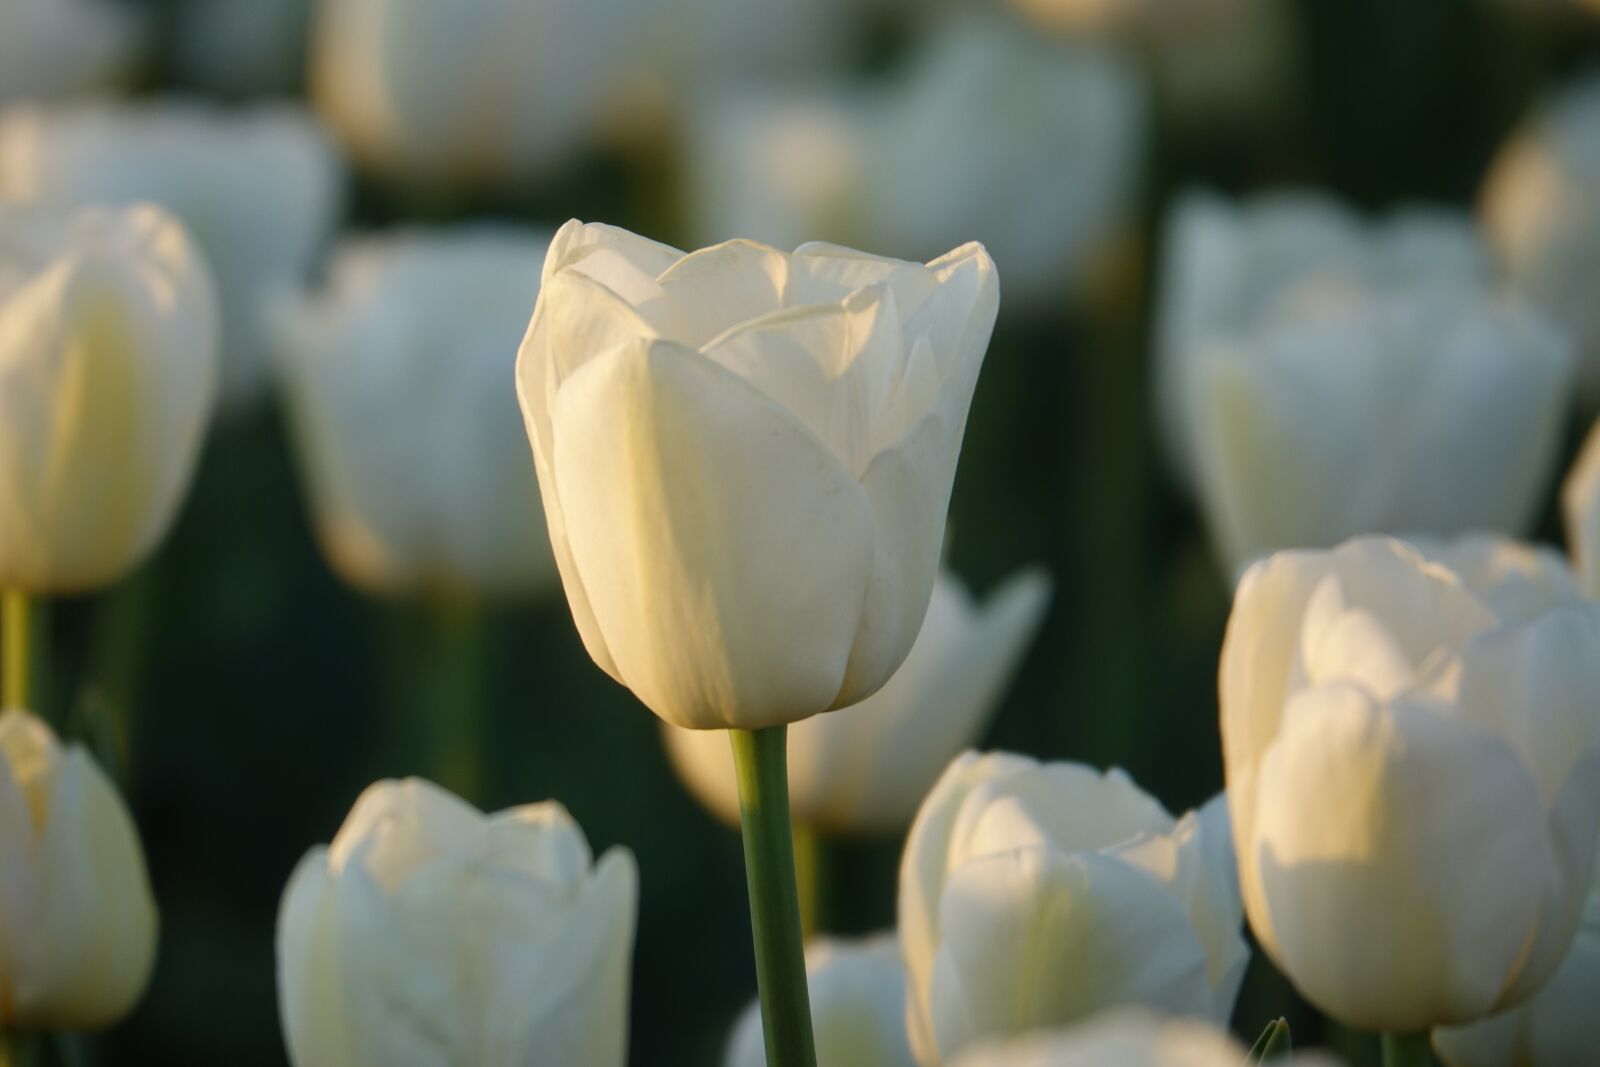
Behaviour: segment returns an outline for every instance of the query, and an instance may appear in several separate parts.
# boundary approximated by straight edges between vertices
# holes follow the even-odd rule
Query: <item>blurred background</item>
[[[16,130],[0,136],[0,195],[60,191],[96,158],[86,146],[74,163],[63,115],[183,97],[224,127],[290,114],[316,138],[321,191],[195,199],[202,246],[247,259],[291,231],[303,246],[274,286],[319,288],[343,233],[497,219],[548,232],[570,217],[614,223],[684,248],[742,235],[784,244],[825,238],[921,260],[971,238],[985,241],[998,263],[1005,297],[968,430],[950,515],[949,564],[980,595],[1028,563],[1054,575],[1053,605],[982,745],[1124,768],[1177,813],[1221,788],[1214,674],[1231,588],[1195,508],[1161,463],[1150,369],[1164,220],[1176,194],[1199,186],[1234,195],[1289,186],[1323,189],[1365,210],[1426,201],[1472,210],[1495,153],[1540,101],[1600,59],[1600,13],[1574,0],[481,0],[458,3],[363,0],[0,0],[0,97]],[[44,711],[95,748],[123,785],[143,835],[163,925],[150,993],[126,1023],[73,1048],[82,1064],[284,1064],[274,988],[273,925],[281,889],[305,850],[332,837],[357,794],[375,778],[420,774],[440,779],[486,810],[552,797],[568,805],[598,851],[622,843],[637,853],[642,886],[632,1005],[632,1062],[657,1067],[718,1063],[730,1022],[754,993],[739,838],[689,799],[665,758],[657,721],[585,655],[558,586],[466,589],[430,580],[365,591],[339,579],[320,548],[283,389],[269,353],[255,372],[235,370],[180,522],[150,564],[106,594],[51,604]],[[891,926],[899,838],[827,842],[822,925],[843,934]],[[1353,1036],[1327,1031],[1258,955],[1235,1016],[1248,1042],[1272,1015],[1288,1014],[1298,1041],[1352,1048]],[[294,185],[267,160],[162,135],[154,124],[127,132],[148,168],[231,165],[270,191]],[[509,350],[502,397],[483,401],[513,411]],[[1537,533],[1559,541],[1553,500]],[[214,264],[227,289],[250,269]],[[1574,417],[1560,467],[1576,448],[1583,423]],[[254,343],[228,334],[228,361]]]

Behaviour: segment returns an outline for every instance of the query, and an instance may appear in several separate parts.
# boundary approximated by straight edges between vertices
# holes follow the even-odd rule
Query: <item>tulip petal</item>
[[[658,284],[677,310],[684,332],[672,334],[674,340],[699,349],[726,331],[742,323],[779,311],[788,276],[788,256],[774,248],[747,240],[735,240],[689,253],[659,275]]]
[[[585,223],[573,218],[558,228],[547,253],[543,270],[542,284],[547,284],[554,275],[596,251],[603,250],[615,252],[640,271],[653,278],[658,277],[685,255],[677,249],[641,236],[620,227],[599,223]]]
[[[859,621],[873,553],[874,527],[867,499],[856,481],[802,424],[741,379],[690,349],[665,341],[637,341],[593,359],[566,381],[556,399],[554,473],[576,570],[619,675],[652,710],[671,723],[697,728],[758,727],[793,721],[835,706]]]
[[[351,1021],[346,1014],[343,976],[338,954],[336,899],[329,876],[327,849],[319,847],[310,851],[297,866],[288,883],[279,910],[276,941],[278,994],[282,1030],[291,1061],[297,1067],[316,1067],[321,1064],[353,1064],[346,1032]]]

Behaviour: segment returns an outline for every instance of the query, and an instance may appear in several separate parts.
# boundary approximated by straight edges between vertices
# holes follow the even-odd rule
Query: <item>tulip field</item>
[[[1600,1059],[1600,7],[1598,0],[451,0],[0,0],[0,1067],[1596,1067]]]

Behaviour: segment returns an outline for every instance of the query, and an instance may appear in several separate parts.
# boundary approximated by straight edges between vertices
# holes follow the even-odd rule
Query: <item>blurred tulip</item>
[[[1077,763],[1041,764],[1019,755],[968,753],[954,761],[924,801],[909,834],[900,874],[899,931],[909,975],[907,1023],[912,1050],[925,1066],[946,1062],[972,1043],[1075,1022],[1112,1006],[1133,1005],[1227,1022],[1248,960],[1225,800],[1221,797],[1176,821],[1119,769],[1102,774]]]
[[[548,237],[512,228],[480,227],[458,231],[418,231],[349,240],[336,252],[325,289],[286,305],[275,326],[292,426],[325,555],[349,583],[378,594],[457,589],[487,595],[528,594],[550,589],[558,580],[516,401],[509,389],[518,345],[535,301]]]
[[[87,591],[112,583],[144,559],[163,538],[188,488],[214,402],[217,373],[215,296],[208,269],[178,223],[149,205],[117,210],[94,208],[73,212],[0,206],[0,481],[5,498],[0,510],[0,587],[38,594]]]
[[[174,16],[168,26],[178,78],[184,83],[214,92],[237,94],[289,94],[300,90],[313,0],[176,0]]]
[[[618,846],[592,864],[589,845],[565,809],[553,801],[486,815],[424,780],[380,781],[362,794],[330,846],[314,848],[297,866],[281,901],[277,940],[279,1001],[285,1037],[294,1067],[407,1067],[423,1065],[621,1067],[626,1057],[629,975],[637,905],[637,874],[632,854]]]
[[[979,609],[955,576],[940,572],[923,626],[903,665],[879,691],[857,705],[795,723],[788,734],[789,790],[793,820],[835,832],[900,832],[907,826],[930,787],[955,755],[973,743],[987,725],[1016,666],[1043,617],[1049,596],[1049,579],[1035,570],[1017,575]],[[732,754],[727,738],[714,731],[687,730],[663,724],[667,750],[680,777],[699,800],[719,818],[739,826],[740,808]]]
[[[789,254],[748,242],[731,242],[687,255],[616,228],[572,221],[552,241],[533,318],[518,359],[518,387],[557,559],[576,624],[593,659],[667,722],[684,727],[759,729],[858,703],[882,686],[903,662],[923,621],[937,570],[946,512],[969,404],[998,307],[998,279],[986,251],[970,243],[925,266],[812,243]]]
[[[1423,289],[1485,289],[1492,273],[1488,254],[1467,216],[1442,210],[1410,207],[1374,224],[1364,221],[1336,201],[1314,194],[1289,191],[1237,204],[1207,193],[1189,193],[1180,199],[1166,226],[1156,322],[1157,397],[1168,458],[1185,489],[1197,489],[1202,356],[1219,342],[1248,337],[1272,325],[1291,323],[1312,314],[1364,307],[1380,296]]]
[[[822,939],[807,945],[806,960],[818,1067],[915,1067],[905,1035],[905,976],[895,935],[888,933],[853,942]],[[766,1067],[759,1002],[752,1002],[734,1025],[724,1067]]]
[[[115,0],[6,0],[0,7],[0,102],[30,98],[51,98],[106,85],[129,72],[140,44],[142,26],[135,7]]]
[[[1599,73],[1577,83],[1552,100],[1504,146],[1492,166],[1482,192],[1481,209],[1484,224],[1512,289],[1551,315],[1573,334],[1581,354],[1578,383],[1588,403],[1600,402],[1600,306],[1594,299],[1593,279],[1600,274],[1600,77]]]
[[[1575,566],[1591,596],[1600,597],[1600,420],[1590,431],[1577,459],[1562,486],[1561,503],[1566,525],[1568,546]]]
[[[156,953],[157,915],[137,831],[124,804],[105,774],[78,744],[62,746],[46,724],[23,710],[0,711],[0,930],[0,1029],[91,1029],[111,1025],[131,1010],[147,986]]]
[[[1134,76],[1112,56],[1090,50],[1059,50],[990,19],[970,18],[949,22],[931,36],[904,71],[887,86],[780,94],[734,85],[708,97],[691,119],[686,158],[691,213],[697,233],[708,240],[750,236],[785,248],[816,235],[923,259],[974,235],[1007,267],[1008,297],[1030,303],[1058,298],[1092,266],[1126,221],[1138,191],[1146,128],[1145,104]]]
[[[1252,568],[1238,587],[1220,664],[1220,699],[1226,775],[1246,909],[1259,942],[1313,1005],[1348,1025],[1403,1033],[1475,1020],[1527,1000],[1555,971],[1578,925],[1600,823],[1600,604],[1586,601],[1549,555],[1484,542],[1426,547],[1427,556],[1392,538],[1362,538],[1330,551],[1282,553]]]
[[[1235,573],[1276,549],[1329,547],[1353,535],[1383,532],[1447,536],[1478,530],[1521,534],[1536,517],[1562,437],[1571,364],[1565,336],[1539,316],[1480,294],[1440,291],[1374,299],[1356,308],[1291,318],[1252,336],[1218,343],[1197,356],[1194,398],[1202,510],[1224,563]]]
[[[1581,923],[1570,949],[1552,978],[1521,1006],[1487,1020],[1464,1027],[1434,1030],[1433,1047],[1447,1067],[1584,1067],[1592,1062],[1595,1050],[1600,1048],[1600,1015],[1594,1008],[1600,1001],[1600,856],[1598,854]]]
[[[0,198],[59,205],[153,201],[173,212],[189,228],[215,274],[222,304],[223,404],[236,405],[256,396],[264,379],[264,307],[268,299],[299,286],[313,266],[338,218],[340,167],[320,129],[298,110],[281,105],[234,112],[195,102],[162,102],[13,108],[0,117]]]
[[[1246,1051],[1225,1032],[1195,1020],[1164,1019],[1133,1009],[1122,1009],[1067,1029],[1034,1033],[1007,1041],[984,1043],[958,1058],[953,1067],[1238,1067],[1246,1062]],[[1302,1053],[1272,1061],[1276,1067],[1335,1067],[1337,1060],[1319,1053]]]

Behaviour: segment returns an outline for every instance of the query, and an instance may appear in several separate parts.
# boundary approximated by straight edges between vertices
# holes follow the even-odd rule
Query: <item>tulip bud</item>
[[[998,306],[998,281],[983,247],[967,245],[923,266],[819,244],[788,254],[751,242],[734,241],[688,255],[611,227],[572,221],[551,242],[536,308],[518,358],[518,388],[557,561],[577,626],[594,660],[668,723],[691,728],[763,728],[860,702],[883,685],[903,661],[923,621],[937,568],[944,522],[968,408]]]
[[[217,369],[215,302],[209,271],[179,225],[157,208],[143,206],[120,210],[87,209],[74,213],[0,206],[0,482],[6,496],[0,508],[0,587],[43,593],[85,591],[112,583],[145,558],[165,534],[187,489],[213,405]]]
[[[257,397],[264,380],[263,335],[264,303],[301,284],[336,222],[339,205],[339,164],[325,136],[301,111],[284,105],[236,111],[171,99],[152,103],[88,103],[14,107],[0,117],[0,198],[65,206],[98,203],[156,202],[183,221],[213,270],[221,303],[222,401],[232,407]]]
[[[1577,459],[1562,486],[1561,503],[1566,526],[1568,547],[1575,567],[1591,596],[1600,597],[1600,421],[1590,431]]]
[[[1131,1008],[1107,1013],[1087,1022],[1067,1029],[1035,1033],[1007,1041],[986,1042],[959,1057],[953,1067],[1237,1067],[1246,1062],[1246,1051],[1225,1032],[1199,1021],[1162,1019]],[[1337,1067],[1337,1060],[1319,1053],[1301,1054],[1273,1060],[1274,1067]]]
[[[1590,76],[1560,93],[1507,142],[1492,165],[1482,191],[1481,213],[1485,229],[1499,257],[1511,288],[1565,327],[1577,342],[1580,356],[1578,384],[1588,401],[1600,400],[1600,309],[1593,298],[1593,280],[1600,272],[1600,76]]]
[[[1044,764],[1002,752],[981,756],[968,752],[953,762],[925,800],[910,831],[900,875],[899,932],[909,974],[907,1023],[912,1050],[924,1066],[944,1063],[976,1041],[1068,1024],[1113,1006],[1134,1005],[1226,1023],[1248,960],[1225,801],[1222,796],[1177,821],[1118,769],[1102,774],[1077,763]]]
[[[425,780],[381,781],[362,794],[330,846],[314,848],[298,865],[285,891],[278,919],[278,994],[286,1041],[294,1067],[390,1067],[397,1064],[622,1066],[626,1052],[629,971],[636,917],[637,873],[631,852],[613,847],[593,865],[587,841],[566,810],[552,801],[486,816]]]
[[[94,1029],[114,1023],[132,1009],[146,988],[156,952],[157,917],[136,828],[110,780],[78,744],[62,746],[45,722],[22,710],[0,711],[0,925],[0,1028]]]
[[[1283,552],[1252,568],[1239,585],[1221,659],[1220,695],[1225,767],[1246,910],[1259,942],[1307,999],[1330,1016],[1362,1029],[1403,1032],[1471,1021],[1521,1003],[1550,977],[1570,944],[1578,923],[1600,824],[1600,604],[1585,601],[1553,556],[1486,541],[1417,548],[1392,539],[1363,537],[1331,551]]]
[[[822,939],[808,944],[805,951],[812,1020],[818,1064],[828,1067],[915,1067],[905,1035],[905,973],[895,935],[888,933],[853,942]],[[724,1067],[765,1067],[766,1061],[759,1001],[753,1001],[739,1018],[730,1038]]]
[[[792,819],[834,832],[896,832],[904,829],[943,768],[984,730],[1042,617],[1049,595],[1049,581],[1041,573],[1030,571],[1017,575],[980,608],[975,606],[957,578],[941,571],[922,628],[903,665],[881,690],[854,706],[795,723],[788,735],[788,777]],[[738,793],[729,741],[715,732],[690,730],[662,724],[668,752],[683,782],[712,813],[736,827],[741,822]]]
[[[381,594],[453,587],[481,594],[517,595],[547,590],[558,580],[517,405],[509,390],[517,346],[536,298],[546,239],[518,229],[415,232],[351,239],[335,255],[326,289],[281,307],[275,330],[294,435],[323,550],[336,570],[353,585]]]

